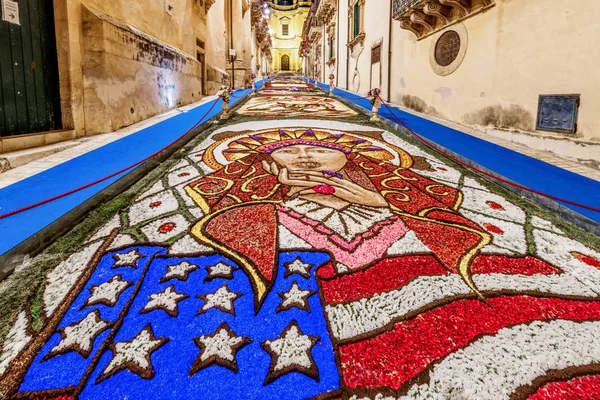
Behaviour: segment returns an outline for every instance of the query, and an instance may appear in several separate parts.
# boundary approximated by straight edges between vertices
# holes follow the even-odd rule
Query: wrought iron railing
[[[421,2],[424,0],[393,0],[393,18],[398,18],[403,14],[409,9]]]

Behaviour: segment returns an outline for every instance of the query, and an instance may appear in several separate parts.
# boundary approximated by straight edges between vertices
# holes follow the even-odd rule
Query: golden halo
[[[217,148],[229,141],[227,148],[222,152],[225,159],[230,162],[240,160],[252,154],[263,153],[270,154],[274,149],[296,144],[308,144],[338,149],[346,154],[355,153],[363,155],[382,161],[390,161],[396,158],[394,154],[382,147],[378,146],[372,138],[363,138],[358,135],[318,128],[286,128],[282,129],[272,129],[250,133],[245,132],[217,141],[207,148],[202,161],[215,171],[224,167],[216,158],[214,153]],[[399,158],[401,168],[410,168],[414,162],[411,157],[406,151],[386,142],[381,143],[396,152]]]

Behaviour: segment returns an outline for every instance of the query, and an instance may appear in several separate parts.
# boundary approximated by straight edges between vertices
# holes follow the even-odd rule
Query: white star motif
[[[310,278],[310,270],[313,266],[310,264],[306,264],[298,257],[292,262],[288,263],[284,263],[286,270],[284,277],[288,278],[287,277],[296,273],[306,278]]]
[[[136,268],[138,259],[143,256],[139,253],[138,254],[137,248],[133,250],[126,253],[118,254],[114,254],[112,258],[116,261],[112,268],[127,267],[131,267]]]
[[[86,307],[97,304],[103,304],[112,307],[117,303],[120,296],[124,290],[134,284],[131,282],[122,280],[120,275],[116,275],[108,281],[100,285],[91,286],[89,290],[91,294],[84,305]]]
[[[139,313],[146,313],[155,310],[160,309],[164,310],[168,314],[174,317],[178,316],[178,302],[189,297],[189,295],[176,292],[174,286],[172,285],[163,291],[149,296],[149,301]]]
[[[201,353],[196,359],[191,369],[190,374],[194,374],[199,370],[214,363],[230,369],[237,373],[237,365],[235,357],[238,350],[245,345],[251,342],[249,338],[238,336],[232,331],[226,323],[222,323],[217,329],[214,334],[201,336],[193,339],[197,346],[201,349]]]
[[[303,373],[314,379],[318,379],[318,371],[310,350],[321,339],[318,337],[304,335],[295,320],[288,325],[279,338],[262,342],[262,348],[270,354],[272,358],[271,365],[264,384],[266,384],[292,371]]]
[[[282,301],[276,310],[277,312],[290,309],[290,308],[295,307],[305,310],[310,312],[310,307],[308,301],[309,297],[316,293],[315,291],[307,290],[301,290],[296,281],[294,281],[288,292],[280,292],[279,295],[281,297]]]
[[[60,355],[64,354],[70,351],[75,351],[85,358],[89,356],[97,335],[109,328],[112,324],[101,319],[99,312],[96,308],[82,320],[66,327],[59,329],[62,339],[44,358],[44,360]]]
[[[204,280],[210,280],[218,278],[222,278],[231,279],[233,276],[233,272],[234,268],[233,267],[222,262],[220,262],[213,266],[207,266],[207,276]]]
[[[151,362],[150,355],[169,340],[165,338],[156,338],[149,323],[145,328],[132,339],[111,345],[111,349],[113,357],[103,372],[96,381],[96,383],[108,378],[120,371],[127,369],[146,379],[152,379],[154,376],[154,371]]]
[[[176,278],[180,280],[187,281],[189,273],[201,268],[198,266],[190,263],[186,261],[184,261],[178,264],[172,265],[167,267],[167,273],[162,277],[160,281],[161,283]]]
[[[235,315],[233,302],[242,295],[239,293],[229,291],[228,287],[226,285],[222,285],[215,293],[211,294],[198,295],[197,297],[203,299],[205,303],[198,312],[198,314],[204,313],[212,308],[216,308],[222,311]]]

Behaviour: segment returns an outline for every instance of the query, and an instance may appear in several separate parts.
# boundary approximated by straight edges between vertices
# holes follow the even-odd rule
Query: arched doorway
[[[283,55],[281,58],[281,70],[284,71],[289,71],[290,69],[290,59],[288,55]]]

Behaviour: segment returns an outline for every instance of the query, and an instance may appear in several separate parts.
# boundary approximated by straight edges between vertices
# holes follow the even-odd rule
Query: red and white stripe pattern
[[[561,269],[535,257],[479,256],[472,265],[473,280],[486,297],[486,303],[477,298],[458,275],[451,274],[432,256],[417,255],[386,259],[365,270],[333,278],[332,268],[325,267],[319,271],[328,322],[334,339],[337,343],[344,387],[351,399],[501,399],[524,398],[535,394],[535,399],[552,398],[545,395],[569,387],[567,382],[560,385],[554,381],[565,380],[573,375],[571,370],[593,372],[592,366],[600,361],[600,299],[593,285],[596,281],[598,269],[558,255],[556,250],[546,259],[562,260]],[[540,243],[549,236],[544,232],[537,235],[539,248],[547,249],[549,243]],[[564,371],[560,378],[544,378],[550,371]],[[591,388],[598,381],[590,378],[585,384]],[[554,386],[541,387],[550,382],[554,382]]]

